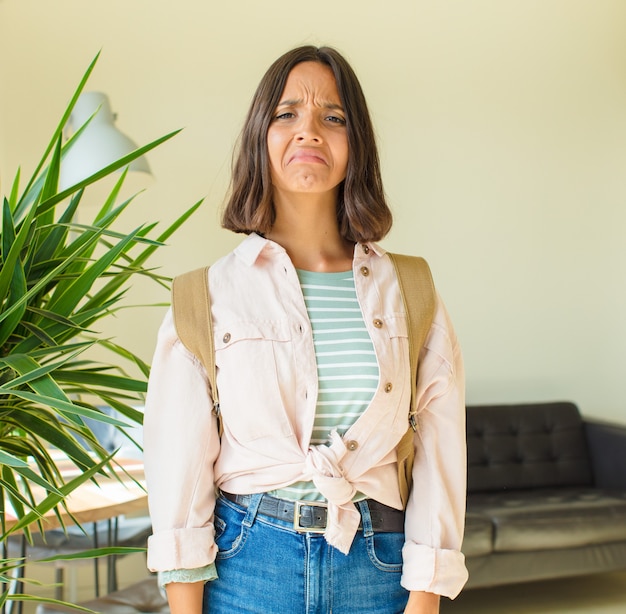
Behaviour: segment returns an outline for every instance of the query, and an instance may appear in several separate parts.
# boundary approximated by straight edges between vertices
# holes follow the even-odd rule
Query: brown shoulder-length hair
[[[322,63],[332,70],[346,118],[349,156],[346,176],[338,191],[337,215],[341,236],[353,242],[379,241],[388,233],[392,224],[392,216],[384,195],[374,131],[364,95],[356,75],[344,57],[331,47],[302,46],[287,52],[273,63],[263,77],[255,93],[239,139],[238,147],[234,157],[231,184],[222,217],[222,227],[233,231],[245,233],[258,232],[262,234],[269,232],[275,220],[269,158],[267,146],[267,133],[290,71],[299,63],[310,61]]]

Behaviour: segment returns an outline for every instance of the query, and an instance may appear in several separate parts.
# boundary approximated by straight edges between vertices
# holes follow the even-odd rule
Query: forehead
[[[307,99],[310,97],[339,104],[340,99],[334,75],[330,67],[322,63],[307,61],[296,65],[289,73],[281,98],[281,103],[284,99],[297,100]]]

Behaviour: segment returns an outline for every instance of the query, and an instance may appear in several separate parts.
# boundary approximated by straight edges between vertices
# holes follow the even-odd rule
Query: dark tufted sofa
[[[518,405],[471,406],[467,408],[468,464],[468,501],[463,549],[470,574],[468,587],[480,587],[620,569],[626,569],[626,427],[583,420],[577,407],[567,402]]]

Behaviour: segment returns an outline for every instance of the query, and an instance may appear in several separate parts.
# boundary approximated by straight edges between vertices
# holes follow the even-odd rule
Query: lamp
[[[79,96],[66,126],[75,131],[82,126],[94,115],[89,124],[64,155],[60,174],[60,189],[65,190],[119,159],[137,149],[137,145],[129,138],[117,129],[114,124],[116,117],[112,112],[108,98],[103,92],[86,92]],[[129,164],[129,170],[151,173],[146,157],[141,156]]]

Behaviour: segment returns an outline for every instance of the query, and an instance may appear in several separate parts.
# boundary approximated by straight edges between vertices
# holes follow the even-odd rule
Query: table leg
[[[27,543],[26,536],[22,533],[20,545],[20,556],[24,563],[11,573],[11,578],[6,589],[9,594],[23,593],[24,588],[24,584],[22,580],[24,577],[24,566],[26,558],[26,553]],[[2,605],[1,614],[12,614],[15,612],[22,614],[23,610],[23,601],[18,602],[8,600]],[[2,547],[2,558],[5,560],[9,558],[8,543],[3,542]]]
[[[23,563],[18,569],[18,580],[16,586],[16,592],[20,594],[24,592],[24,584],[23,580],[25,571],[24,566],[26,562],[27,540],[25,534],[22,534],[20,554]],[[23,614],[23,610],[24,602],[20,600],[17,604],[17,614]]]
[[[97,599],[100,595],[99,565],[99,558],[94,556],[94,576],[95,592],[95,596]],[[96,550],[99,546],[98,529],[97,522],[92,523],[93,535],[93,545]]]
[[[117,590],[116,559],[116,555],[109,555],[107,558],[107,592],[111,593]],[[118,541],[119,521],[117,516],[113,519],[108,519],[108,544],[111,548],[117,546]]]

